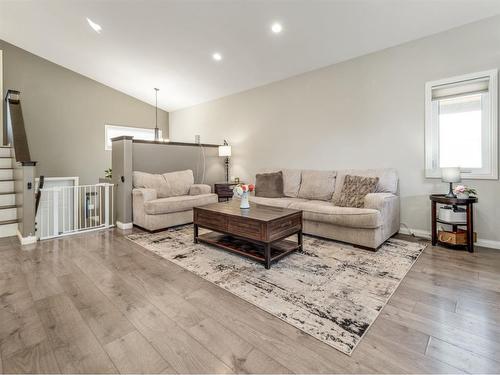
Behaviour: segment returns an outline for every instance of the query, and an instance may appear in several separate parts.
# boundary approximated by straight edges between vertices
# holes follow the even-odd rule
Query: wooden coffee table
[[[298,210],[259,205],[251,203],[249,209],[239,209],[239,201],[231,201],[216,203],[199,207],[194,207],[194,243],[203,242],[253,259],[263,263],[268,270],[272,263],[297,250],[302,249],[303,244],[302,237],[302,211]],[[199,227],[213,230],[208,233],[199,235]],[[297,242],[285,239],[295,233],[298,237]]]

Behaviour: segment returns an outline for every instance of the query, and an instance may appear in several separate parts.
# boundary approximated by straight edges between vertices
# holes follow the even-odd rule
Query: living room
[[[2,108],[4,146],[0,148],[0,254],[0,373],[500,373],[500,273],[500,211],[498,207],[498,90],[500,3],[494,0],[462,0],[192,1],[6,1],[0,2],[0,88],[6,103]]]

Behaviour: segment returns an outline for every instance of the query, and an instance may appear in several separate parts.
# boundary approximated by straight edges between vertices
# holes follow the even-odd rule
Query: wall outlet
[[[199,144],[201,143],[200,138],[201,140],[200,135],[195,135],[195,143]]]

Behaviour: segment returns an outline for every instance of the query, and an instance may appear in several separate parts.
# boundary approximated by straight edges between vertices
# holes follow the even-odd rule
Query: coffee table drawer
[[[220,230],[226,232],[228,225],[227,226],[228,218],[222,215],[218,215],[200,210],[195,209],[194,214],[194,223],[206,228],[216,230]]]
[[[232,234],[256,240],[264,240],[262,233],[262,224],[258,221],[245,218],[241,218],[233,217],[228,222],[228,232]]]
[[[278,238],[285,236],[290,233],[290,234],[295,233],[302,228],[302,215],[298,214],[277,220],[271,223],[270,224],[268,230],[269,240],[274,240]]]

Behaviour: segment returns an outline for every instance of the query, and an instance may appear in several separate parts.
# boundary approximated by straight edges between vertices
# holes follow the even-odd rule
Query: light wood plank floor
[[[130,242],[117,229],[40,242],[22,250],[16,238],[0,239],[0,371],[7,373],[118,373],[350,373],[431,373],[500,372],[500,251],[480,248],[473,254],[429,246],[409,273],[351,357],[345,355],[254,306]]]

